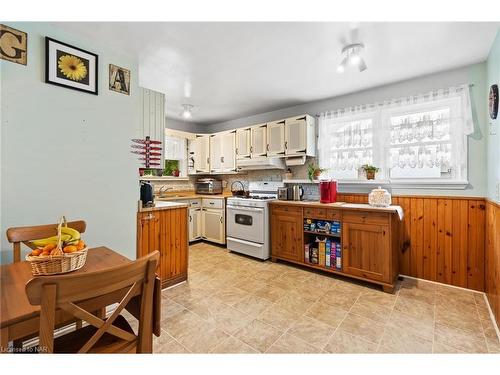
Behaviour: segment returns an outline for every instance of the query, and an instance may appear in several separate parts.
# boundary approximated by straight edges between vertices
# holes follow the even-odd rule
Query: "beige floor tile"
[[[306,316],[320,321],[329,325],[333,328],[337,327],[347,315],[347,311],[327,304],[322,302],[317,302],[307,311]]]
[[[188,350],[175,340],[171,340],[169,341],[164,343],[158,344],[153,343],[153,353],[160,354],[185,354],[190,353]]]
[[[496,330],[490,318],[486,320],[482,320],[481,322],[483,330],[485,337],[490,339],[494,339],[498,340],[498,336],[497,335]]]
[[[437,305],[435,312],[435,319],[436,323],[443,324],[454,327],[471,332],[471,333],[481,337],[483,336],[482,327],[476,307],[472,310],[461,309]]]
[[[360,315],[378,322],[384,324],[389,320],[391,313],[392,309],[384,307],[384,306],[378,303],[373,302],[369,300],[364,300],[360,298],[352,307],[350,311],[355,314]]]
[[[266,282],[261,280],[256,280],[250,277],[251,278],[246,278],[238,283],[234,284],[234,287],[238,288],[249,293],[252,293],[259,289],[263,288],[266,284]]]
[[[232,287],[227,287],[214,294],[212,297],[222,302],[232,306],[251,294],[238,288]]]
[[[299,338],[289,334],[285,333],[266,351],[266,353],[285,354],[295,353],[299,354],[314,353],[321,353],[321,350],[315,347]]]
[[[252,347],[262,353],[266,351],[281,335],[283,332],[270,325],[265,323],[258,320],[254,320],[248,324],[235,334],[235,337],[239,339]]]
[[[336,307],[339,307],[348,310],[352,307],[357,300],[361,293],[360,291],[351,291],[331,290],[326,293],[320,300],[320,301]]]
[[[306,312],[310,308],[313,303],[311,300],[305,298],[300,294],[293,291],[290,291],[281,298],[276,303],[278,306],[288,310],[302,314]]]
[[[420,319],[428,321],[430,320],[434,320],[434,306],[419,300],[416,300],[411,297],[404,297],[400,295],[397,300],[395,304],[394,309],[396,311],[402,312],[406,314],[414,317]]]
[[[256,317],[269,307],[272,303],[266,299],[258,297],[254,295],[249,295],[243,299],[239,302],[233,305],[233,307],[240,311],[253,317]]]
[[[261,298],[267,299],[268,300],[272,302],[275,302],[282,298],[286,293],[287,295],[287,290],[274,286],[273,286],[266,284],[266,285],[259,289],[254,292],[253,294]]]
[[[368,341],[375,343],[379,342],[384,332],[384,325],[383,325],[372,320],[355,314],[349,313],[339,326],[338,330],[349,333],[353,335],[358,336]]]
[[[430,291],[436,291],[437,287],[438,284],[419,279],[404,278],[401,283],[401,289],[418,289]]]
[[[434,342],[433,349],[433,353],[438,354],[462,354],[466,352],[464,352],[440,342]]]
[[[377,344],[367,341],[362,338],[354,336],[348,333],[340,331],[336,331],[327,344],[324,349],[326,351],[330,353],[372,353],[376,352],[377,348]]]
[[[187,308],[188,308],[195,303],[196,303],[207,297],[207,295],[205,292],[198,289],[189,289],[183,293],[172,298],[174,302],[175,302],[182,305]]]
[[[385,331],[392,329],[404,330],[413,335],[417,335],[431,340],[433,339],[434,331],[434,320],[424,320],[410,316],[398,311],[393,311],[392,315],[386,325]]]
[[[161,322],[161,328],[167,332],[170,335],[177,339],[184,334],[190,331],[195,330],[205,330],[206,323],[198,316],[192,312],[184,310],[179,313],[171,317],[166,319]]]
[[[184,310],[185,310],[185,307],[170,299],[166,298],[162,298],[161,305],[161,319],[162,321],[171,317],[179,313]]]
[[[209,353],[229,336],[221,330],[211,325],[207,325],[204,329],[189,330],[183,334],[178,338],[176,338],[178,342],[188,349],[190,351],[194,353]]]
[[[292,269],[292,270],[286,272],[282,274],[279,278],[283,280],[285,280],[293,284],[298,283],[303,283],[312,279],[313,276],[310,272],[296,269]]]
[[[489,353],[500,353],[500,343],[498,339],[499,338],[492,339],[494,338],[486,338],[487,346]]]
[[[456,328],[440,324],[435,324],[435,331],[434,342],[451,346],[462,351],[470,353],[486,353],[487,351],[486,343],[484,338],[481,339],[474,335]]]
[[[162,297],[170,298],[171,299],[177,296],[185,293],[193,289],[189,285],[189,283],[185,282],[179,284],[169,288],[162,291]]]
[[[258,316],[258,319],[279,329],[284,330],[288,328],[300,317],[299,313],[285,309],[275,304],[271,305],[264,311]]]
[[[280,276],[280,273],[265,269],[263,270],[261,270],[252,275],[253,278],[260,281],[264,281],[267,282]]]
[[[402,286],[401,290],[399,292],[398,298],[402,297],[416,301],[422,302],[426,303],[430,305],[434,305],[436,298],[436,292],[432,290],[416,288],[406,288]]]
[[[393,308],[397,298],[397,294],[386,293],[382,291],[371,290],[363,291],[359,297],[358,301],[363,302],[367,301],[368,302],[375,303],[389,309]]]
[[[441,297],[445,297],[459,301],[467,304],[471,303],[475,303],[475,299],[474,295],[475,293],[469,290],[467,290],[456,288],[442,284],[438,284],[436,291],[437,295]]]
[[[324,323],[306,316],[303,316],[295,322],[291,326],[287,333],[297,337],[318,348],[321,349],[325,346],[328,341],[333,334],[335,330],[334,328]]]
[[[433,347],[433,340],[424,338],[410,333],[404,329],[399,329],[394,328],[390,329],[386,329],[382,337],[379,351],[385,353],[432,353]]]
[[[255,354],[259,352],[240,340],[232,336],[229,336],[220,344],[212,350],[212,353],[217,354],[243,354],[241,353],[248,354]]]

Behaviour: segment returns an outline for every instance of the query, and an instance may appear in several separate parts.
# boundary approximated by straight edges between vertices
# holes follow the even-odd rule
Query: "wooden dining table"
[[[29,262],[24,261],[0,266],[0,352],[6,352],[9,341],[16,340],[36,335],[39,329],[40,306],[34,306],[29,303],[25,290],[26,283],[34,277],[31,272],[31,266]],[[102,270],[119,265],[131,262],[128,258],[106,247],[97,247],[88,250],[86,262],[82,268],[70,274],[89,273]],[[124,296],[124,292],[116,292],[79,302],[79,306],[89,311],[101,311],[108,306],[119,303]],[[161,282],[157,276],[155,283],[153,305],[153,332],[156,336],[160,336],[161,304]],[[70,324],[75,321],[74,316],[57,309],[55,326],[60,327]],[[136,296],[125,307],[134,317],[139,318],[140,310],[140,296]]]

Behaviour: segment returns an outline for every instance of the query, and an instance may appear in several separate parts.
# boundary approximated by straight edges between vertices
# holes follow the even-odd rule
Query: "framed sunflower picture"
[[[46,36],[46,61],[45,82],[56,85],[93,94],[98,95],[98,55],[53,39]]]

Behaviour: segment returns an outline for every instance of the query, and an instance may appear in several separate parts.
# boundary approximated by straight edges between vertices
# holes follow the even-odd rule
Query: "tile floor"
[[[231,253],[226,249],[202,243],[190,246],[189,269],[189,281],[162,292],[162,335],[154,340],[154,352],[161,353],[419,353],[500,353],[500,344],[482,294],[410,279],[403,280],[393,295],[384,293],[375,287],[329,276],[282,263],[262,262]]]

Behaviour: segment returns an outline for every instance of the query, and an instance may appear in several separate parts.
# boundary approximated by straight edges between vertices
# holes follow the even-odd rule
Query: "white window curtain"
[[[438,179],[450,179],[463,181],[467,179],[467,136],[473,133],[474,129],[470,95],[470,84],[460,86],[437,90],[425,94],[401,98],[388,101],[322,113],[319,117],[318,143],[319,163],[322,168],[327,168],[329,176],[341,179],[346,175],[342,170],[345,166],[345,156],[358,161],[347,162],[347,168],[359,168],[361,164],[373,164],[381,169],[377,178],[384,179],[394,178],[395,172],[399,169],[399,177],[414,178],[429,178],[429,174],[422,173],[423,161],[428,153],[438,160],[441,170],[446,169],[441,161],[445,159],[451,173],[434,175]],[[372,141],[370,145],[362,141],[368,121],[371,125]],[[398,166],[394,157],[398,153],[410,161]],[[358,156],[367,153],[371,147],[371,159]],[[339,135],[346,142],[339,142]],[[351,179],[355,174],[351,171]]]

